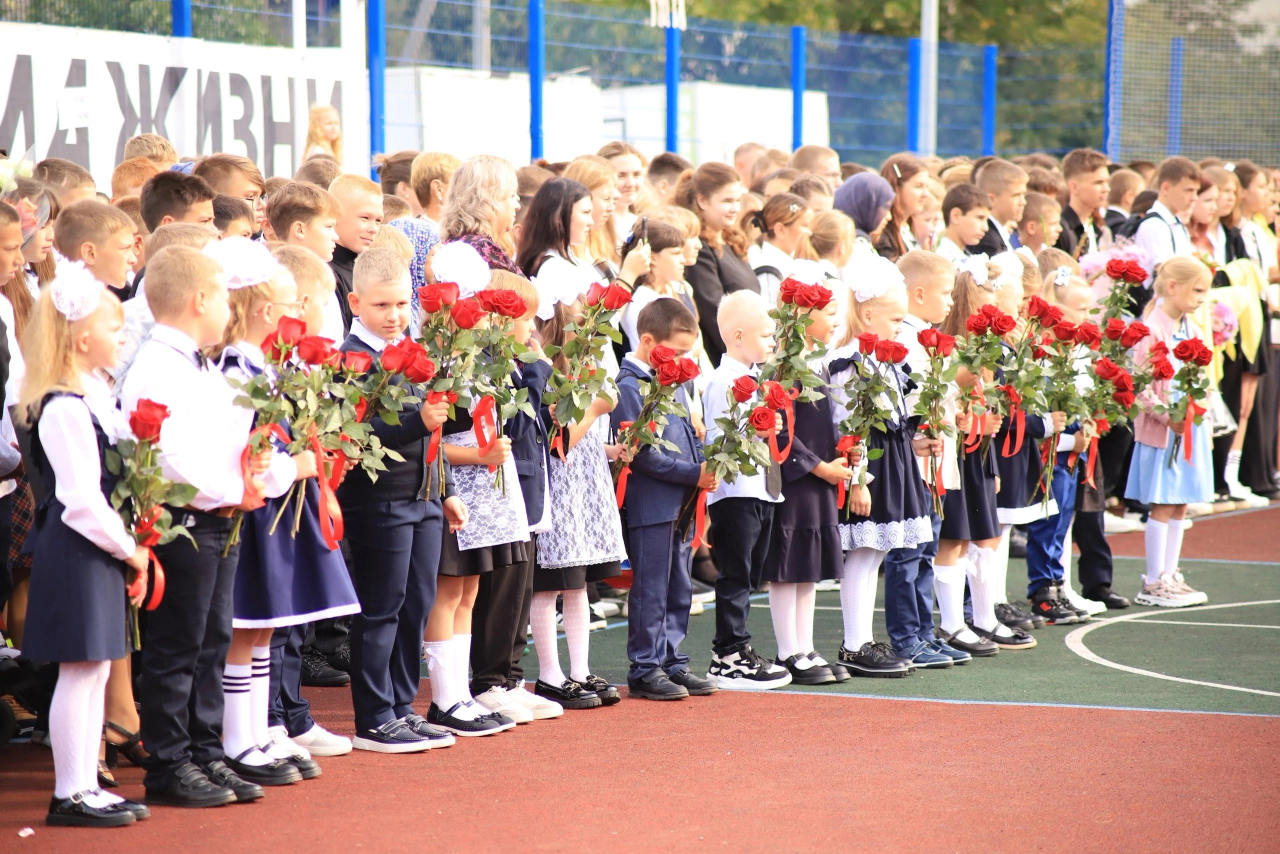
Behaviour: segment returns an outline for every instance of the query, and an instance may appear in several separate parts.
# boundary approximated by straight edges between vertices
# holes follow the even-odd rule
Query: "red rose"
[[[1110,340],[1117,341],[1121,339],[1125,331],[1126,327],[1124,321],[1118,318],[1110,318],[1107,323],[1104,333],[1105,337]]]
[[[861,438],[858,436],[851,436],[845,435],[840,438],[836,447],[837,454],[845,455],[857,448],[861,443]]]
[[[829,304],[833,296],[831,290],[819,285],[802,285],[795,291],[793,302],[799,307],[821,310]]]
[[[163,422],[170,416],[170,411],[165,405],[146,399],[140,399],[135,409],[129,416],[129,427],[138,441],[147,442],[158,442]]]
[[[917,336],[919,344],[927,350],[934,350],[937,346],[939,333],[935,329],[927,328],[919,331]]]
[[[892,363],[894,360],[896,342],[885,340],[878,341],[874,349],[875,358],[878,362],[885,363]]]
[[[759,406],[752,410],[749,419],[751,426],[759,432],[764,433],[772,432],[776,425],[774,411],[765,406]]]
[[[1069,342],[1074,340],[1076,335],[1077,329],[1076,325],[1068,322],[1063,322],[1056,325],[1052,330],[1058,341]]]
[[[682,383],[688,382],[696,378],[700,373],[700,368],[694,360],[686,358],[681,358],[677,363],[680,377],[679,382]]]
[[[1183,362],[1193,361],[1198,351],[1197,346],[1199,342],[1194,340],[1186,340],[1176,345],[1172,351],[1174,357]]]
[[[766,405],[775,410],[784,409],[789,403],[791,399],[788,394],[778,382],[774,381],[769,381],[762,384],[762,389],[764,393],[764,401]]]
[[[497,290],[486,290],[478,291],[474,296],[481,308],[488,313],[493,313],[497,312],[496,303]]]
[[[615,311],[620,309],[627,304],[631,302],[632,298],[631,292],[624,286],[616,283],[609,285],[602,298],[605,310]]]
[[[953,353],[956,343],[956,339],[952,336],[941,333],[938,333],[937,353],[944,358],[949,356]]]
[[[879,340],[877,335],[873,333],[863,333],[858,336],[859,347],[861,354],[868,355],[876,351],[877,344]]]
[[[458,298],[458,287],[455,283],[447,282],[439,282],[424,287],[420,287],[417,291],[421,308],[426,312],[433,314],[440,311],[446,305],[451,305]]]
[[[399,345],[387,345],[381,353],[381,360],[382,368],[388,372],[395,374],[402,373],[412,360],[413,356],[412,352]]]
[[[1171,380],[1175,376],[1175,372],[1171,363],[1166,359],[1160,359],[1152,363],[1152,380],[1161,381]]]
[[[749,376],[741,376],[734,383],[731,390],[734,398],[740,403],[745,403],[754,397],[758,389],[758,384],[755,379]]]
[[[1095,364],[1094,370],[1099,379],[1106,380],[1110,380],[1117,376],[1121,369],[1111,360],[1107,357],[1101,357]]]
[[[1198,348],[1193,360],[1197,365],[1204,366],[1209,365],[1213,358],[1213,351],[1197,338],[1196,341]]]
[[[1039,320],[1043,318],[1050,306],[1044,299],[1038,296],[1033,296],[1028,302],[1025,309],[1027,317]]]
[[[366,373],[372,369],[373,359],[369,354],[361,351],[351,351],[344,354],[342,366],[347,370],[358,374],[362,374]]]
[[[779,297],[781,302],[788,304],[793,303],[799,288],[804,286],[796,280],[791,278],[787,278],[780,284],[779,291]]]
[[[354,408],[355,410],[355,417],[357,422],[364,422],[368,409],[368,402],[365,398],[361,397],[357,402]]]
[[[977,313],[969,317],[966,322],[966,329],[971,333],[975,335],[985,335],[990,327],[991,322],[991,318],[985,314],[981,313]]]
[[[1148,271],[1144,268],[1142,264],[1134,260],[1131,260],[1127,262],[1125,271],[1122,276],[1129,284],[1143,284],[1149,276]]]
[[[1049,357],[1050,353],[1037,345],[1033,345],[1032,348],[1033,357],[1038,360],[1043,360]]]
[[[1149,357],[1153,359],[1165,357],[1169,356],[1169,349],[1166,343],[1162,341],[1157,341],[1149,348]]]
[[[1135,401],[1135,395],[1130,391],[1117,391],[1112,396],[1113,400],[1126,409],[1132,407]]]
[[[1102,336],[1099,328],[1094,324],[1088,321],[1080,323],[1076,330],[1075,337],[1076,343],[1096,349],[1102,340]]]
[[[650,363],[655,369],[665,363],[675,361],[678,357],[675,351],[671,348],[664,345],[655,345],[650,352],[649,359]]]
[[[457,327],[461,329],[471,329],[479,322],[486,312],[476,298],[461,299],[454,303],[450,311],[451,318]]]
[[[1057,325],[1063,320],[1064,314],[1061,308],[1056,306],[1050,305],[1043,316],[1042,321],[1043,325],[1047,327],[1052,327]]]
[[[902,362],[908,356],[908,350],[906,346],[896,341],[893,344],[892,362],[896,364]]]
[[[291,317],[282,317],[279,321],[276,332],[279,340],[282,344],[292,346],[300,342],[306,335],[306,324],[304,320]]]
[[[589,288],[585,298],[586,305],[593,307],[600,303],[607,291],[607,287],[599,282],[594,282]]]
[[[495,294],[494,301],[495,311],[503,316],[514,319],[521,318],[528,313],[529,307],[525,300],[516,292],[512,290],[497,290]]]
[[[1122,391],[1134,392],[1134,382],[1131,375],[1126,371],[1121,370],[1111,381],[1115,388]]]
[[[330,358],[333,352],[331,339],[315,336],[308,336],[297,342],[297,351],[299,358],[311,365],[320,365]]]
[[[979,313],[991,319],[1000,316],[1002,313],[996,305],[992,304],[988,304],[983,306],[979,309]]]
[[[420,348],[412,354],[411,359],[404,369],[404,375],[411,383],[422,384],[429,382],[434,378],[436,371],[436,365],[427,355],[425,351]]]
[[[1124,259],[1114,258],[1107,262],[1105,269],[1105,275],[1114,281],[1119,281],[1123,279],[1127,269],[1127,263]]]
[[[1122,346],[1129,348],[1134,346],[1150,334],[1150,329],[1144,324],[1140,322],[1133,322],[1124,331],[1120,339]],[[1165,346],[1162,342],[1158,342],[1158,345],[1153,345],[1153,351],[1155,346]]]
[[[680,383],[681,373],[680,361],[673,360],[664,362],[656,367],[656,376],[660,384],[664,386],[668,386]]]

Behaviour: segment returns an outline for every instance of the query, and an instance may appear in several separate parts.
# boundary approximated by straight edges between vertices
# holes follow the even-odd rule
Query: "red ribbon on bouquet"
[[[154,611],[163,600],[166,583],[164,569],[151,547],[159,544],[160,534],[154,530],[163,510],[157,505],[138,519],[134,537],[141,536],[137,544],[148,551],[149,562],[154,564],[154,580],[151,596],[145,606],[147,611]],[[140,573],[126,591],[131,600],[143,592],[145,584],[145,576]]]
[[[616,502],[619,509],[623,507],[626,492],[627,482],[631,471],[630,464],[626,464],[620,471],[616,488]]]
[[[1022,447],[1025,429],[1025,412],[1021,406],[1022,398],[1012,385],[1000,386],[1000,390],[1004,392],[1009,399],[1012,410],[1010,414],[1012,424],[1006,434],[1002,449],[1002,455],[1007,458],[1016,455]],[[1014,446],[1010,449],[1010,442],[1016,432]]]
[[[437,457],[442,438],[443,424],[432,431],[426,453],[426,463],[433,463]],[[445,401],[452,405],[456,403],[458,398],[456,393],[452,391],[443,392],[434,391],[427,393],[426,402],[432,405]]]
[[[242,452],[241,460],[242,476],[245,487],[245,498],[251,500],[258,508],[265,504],[264,494],[254,484],[254,475],[250,466],[250,459],[252,455],[253,436],[274,437],[285,443],[289,443],[289,438],[279,422],[267,425],[261,425],[253,429],[249,441]]]
[[[473,413],[473,431],[476,439],[479,452],[482,456],[487,453],[499,437],[496,409],[496,399],[490,395],[486,395],[478,403]],[[491,472],[496,471],[497,465],[489,465],[487,469]]]
[[[776,430],[771,432],[769,440],[773,462],[780,464],[788,459],[794,440],[795,425],[794,402],[799,394],[799,389],[792,388],[786,392],[787,400],[780,411],[783,413],[784,423],[783,427],[788,431],[788,441],[786,447],[782,449],[779,448]]]
[[[1207,410],[1203,407],[1199,406],[1194,399],[1189,399],[1187,411],[1184,423],[1183,437],[1184,447],[1184,459],[1188,462],[1192,461],[1193,452],[1194,418],[1198,415],[1203,415]]]
[[[695,507],[695,514],[694,537],[692,545],[692,550],[697,550],[705,541],[707,522],[707,501],[710,490],[704,488],[699,491]]]
[[[856,435],[852,436],[841,436],[836,448],[837,452],[848,458],[851,454],[861,443],[861,437]],[[838,493],[837,508],[840,509],[844,508],[848,489],[848,481],[842,480],[838,485]]]
[[[340,506],[334,501],[335,484],[341,477],[341,463],[337,452],[325,450],[321,445],[313,425],[308,437],[309,446],[316,458],[320,496],[318,504],[318,518],[324,543],[332,551],[337,550],[344,535],[344,524]],[[327,463],[333,464],[333,474],[326,476],[325,467]],[[335,513],[330,507],[337,507]]]

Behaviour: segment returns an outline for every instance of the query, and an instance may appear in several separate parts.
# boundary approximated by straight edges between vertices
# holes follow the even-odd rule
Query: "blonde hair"
[[[1192,284],[1200,282],[1211,282],[1212,274],[1208,267],[1197,258],[1187,255],[1178,255],[1170,258],[1161,264],[1155,278],[1153,286],[1154,299],[1149,302],[1144,312],[1144,317],[1148,316],[1154,308],[1158,300],[1169,297],[1169,285],[1174,284]]]
[[[299,246],[281,243],[277,243],[271,246],[271,251],[276,260],[291,273],[299,289],[299,298],[316,290],[325,297],[335,292],[336,281],[331,267],[312,252]]]
[[[1048,246],[1037,255],[1037,267],[1042,280],[1052,276],[1059,267],[1065,266],[1071,268],[1073,275],[1080,275],[1080,268],[1076,259],[1064,251]]]
[[[385,248],[392,249],[407,262],[412,261],[414,257],[414,248],[408,237],[397,229],[387,225],[379,225],[369,248]]]
[[[126,159],[116,166],[111,175],[111,193],[114,200],[123,197],[128,190],[134,187],[140,188],[149,178],[161,171],[160,167],[151,159],[142,156]]]
[[[162,136],[152,133],[144,133],[135,136],[126,141],[123,152],[122,160],[126,161],[138,157],[144,157],[156,164],[161,169],[167,169],[179,161],[178,153],[169,140]]]
[[[841,340],[836,344],[837,348],[844,347],[851,343],[860,334],[866,331],[860,316],[860,311],[865,308],[879,308],[889,305],[892,298],[897,297],[906,301],[906,295],[905,288],[890,287],[888,291],[879,297],[859,302],[850,294],[846,316],[846,323],[844,333]]]
[[[856,238],[856,231],[853,221],[844,213],[837,211],[826,211],[816,215],[811,225],[811,234],[808,241],[815,255],[820,259],[829,259],[837,253],[842,245],[852,246]]]
[[[521,276],[502,269],[495,269],[486,290],[503,290],[515,292],[524,302],[526,306],[526,313],[519,319],[526,320],[535,317],[540,305],[540,296],[536,287],[527,279]]]
[[[229,295],[230,318],[220,343],[208,349],[209,358],[218,358],[227,347],[238,341],[247,339],[249,322],[254,313],[264,304],[272,301],[278,292],[278,286],[285,281],[293,281],[292,275],[288,269],[280,265],[268,281],[256,285],[230,290]]]
[[[916,249],[909,252],[898,259],[896,263],[906,282],[908,288],[916,286],[921,278],[926,278],[938,276],[953,276],[955,272],[955,266],[944,257],[932,251]]]
[[[1009,161],[997,158],[986,162],[977,174],[975,183],[983,192],[994,195],[1008,191],[1021,182],[1025,183],[1029,178],[1028,173],[1021,167]]]
[[[700,236],[701,230],[701,223],[696,214],[689,209],[674,205],[661,205],[645,212],[651,221],[664,223],[684,231],[686,241]]]
[[[197,249],[188,246],[170,245],[149,257],[145,281],[145,297],[154,317],[160,322],[177,317],[184,311],[192,298],[200,289],[217,280],[222,271],[221,265]]]
[[[616,170],[603,156],[585,155],[573,160],[566,169],[562,177],[575,180],[582,184],[593,194],[600,188],[611,185],[616,186]],[[618,262],[617,237],[613,218],[609,217],[600,229],[592,228],[588,235],[586,246],[593,262],[608,261]]]
[[[360,254],[354,266],[352,288],[357,293],[363,293],[367,288],[378,285],[398,283],[401,279],[407,279],[409,275],[409,262],[393,249],[383,247],[379,248],[371,247]]]
[[[207,225],[192,223],[171,223],[159,227],[147,237],[145,245],[146,258],[152,258],[163,249],[170,246],[184,246],[200,250],[214,240],[215,236]]]
[[[510,257],[516,254],[510,233],[492,234],[492,221],[497,204],[518,192],[518,181],[515,169],[509,161],[495,155],[478,155],[462,163],[454,173],[446,197],[441,219],[440,237],[442,242],[471,234],[484,235],[495,241]]]
[[[1076,272],[1070,275],[1066,284],[1060,288],[1057,284],[1056,268],[1044,278],[1041,294],[1041,298],[1053,305],[1063,305],[1064,292],[1073,286],[1077,287],[1090,288],[1089,283]]]
[[[952,307],[939,329],[946,334],[958,337],[966,334],[966,323],[969,317],[979,309],[978,290],[984,290],[994,294],[993,282],[1001,275],[999,267],[987,262],[988,285],[980,285],[970,272],[963,270],[957,272],[952,293]]]
[[[117,297],[104,287],[97,310],[81,321],[71,322],[53,305],[52,288],[44,288],[22,336],[22,351],[29,360],[17,407],[17,415],[20,422],[30,427],[39,419],[41,401],[51,391],[69,391],[82,394],[74,349],[74,336],[80,326],[92,320],[104,306],[113,307],[118,319],[123,321],[123,309]]]
[[[335,197],[347,194],[361,194],[378,197],[380,200],[384,194],[382,188],[376,183],[370,179],[360,175],[348,173],[340,175],[332,181],[327,191]]]
[[[452,176],[461,165],[460,159],[450,153],[432,152],[422,152],[413,159],[411,166],[410,185],[421,206],[425,207],[431,202],[431,184],[436,181],[441,181],[447,185],[451,182]]]
[[[331,142],[325,138],[320,127],[324,114],[331,112],[340,119],[340,115],[334,106],[322,104],[317,104],[310,107],[308,119],[308,129],[303,148],[304,153],[310,150],[313,146],[317,146],[330,154],[340,162],[342,158],[342,143],[341,136]]]

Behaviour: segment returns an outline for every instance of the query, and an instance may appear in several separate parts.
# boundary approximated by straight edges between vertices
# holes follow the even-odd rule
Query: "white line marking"
[[[1088,661],[1122,671],[1164,680],[1274,697],[1280,697],[1280,692],[1276,692],[1177,677],[1116,663],[1095,654],[1085,644],[1083,639],[1090,632],[1102,627],[1117,623],[1138,620],[1161,613],[1159,610],[1150,612],[1134,613],[1092,622],[1074,630],[1066,636],[1065,643],[1070,650]],[[1263,605],[1280,604],[1280,599],[1196,606],[1198,612],[1210,610]]]
[[[1219,627],[1233,627],[1263,629],[1280,629],[1280,625],[1240,624],[1167,620],[1145,619],[1138,625],[1160,624],[1194,626]]]

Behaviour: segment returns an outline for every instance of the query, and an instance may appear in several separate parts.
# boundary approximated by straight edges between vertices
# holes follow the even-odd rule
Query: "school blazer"
[[[518,474],[529,523],[533,524],[543,517],[545,499],[545,489],[549,463],[548,435],[542,417],[531,418],[523,413],[518,413],[505,424],[506,434],[512,441],[511,451]],[[539,361],[522,365],[522,370],[513,374],[514,389],[527,389],[529,404],[537,414],[542,410],[542,396],[553,369],[546,361]]]
[[[688,418],[669,417],[661,437],[675,444],[679,452],[644,446],[632,462],[625,498],[626,524],[631,528],[679,521],[682,510],[696,489],[704,459],[701,444]],[[624,360],[618,374],[619,401],[611,415],[611,424],[616,431],[622,422],[633,421],[639,416],[643,400],[639,386],[640,379],[651,380],[650,374]],[[688,400],[682,388],[677,390],[677,400],[688,409]]]

